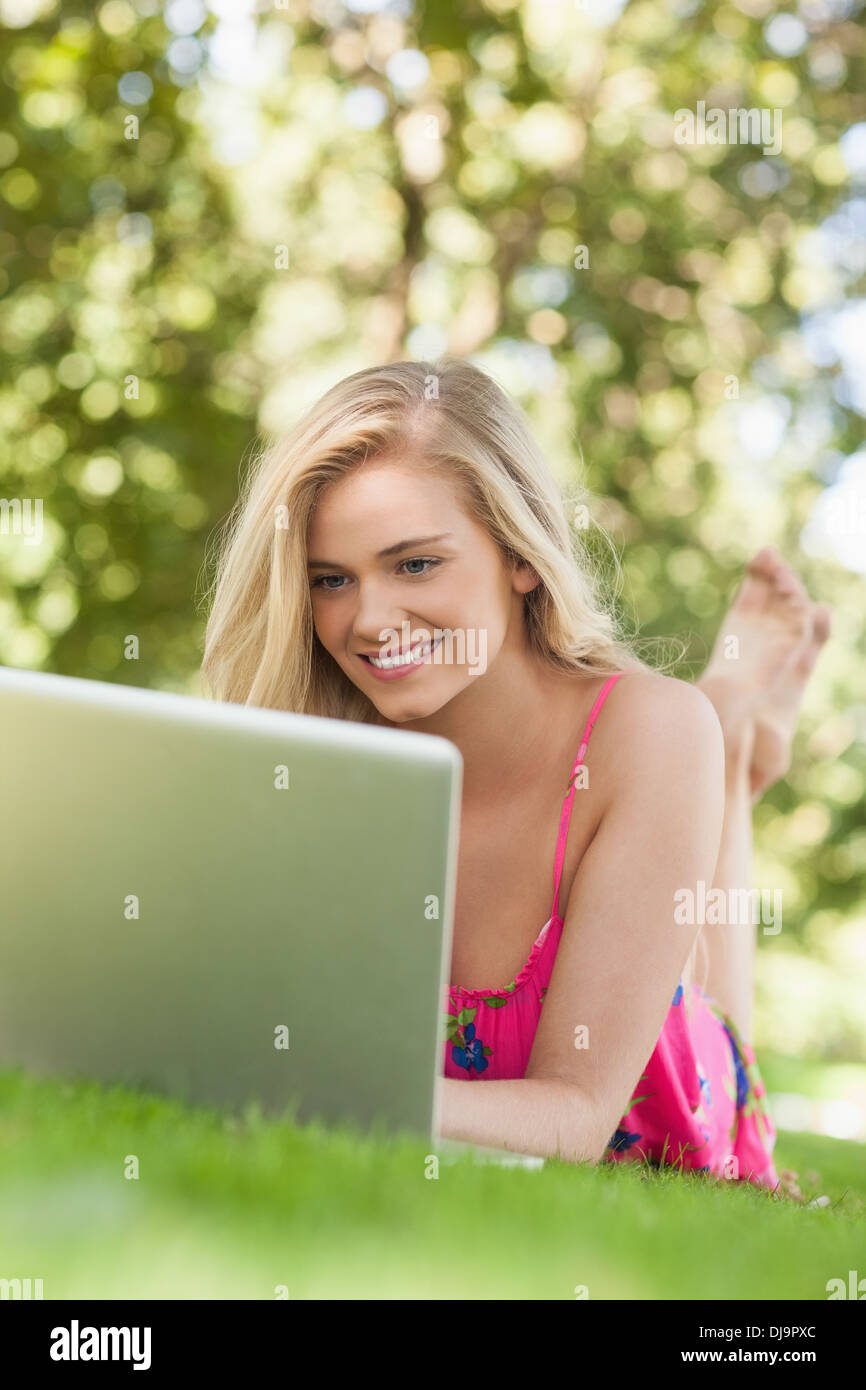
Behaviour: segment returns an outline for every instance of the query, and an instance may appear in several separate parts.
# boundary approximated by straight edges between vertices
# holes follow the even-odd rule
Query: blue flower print
[[[630,1133],[623,1129],[617,1129],[606,1147],[617,1152],[622,1152],[632,1147],[633,1144],[642,1137],[640,1133]]]
[[[467,1070],[474,1070],[480,1074],[489,1066],[487,1058],[483,1054],[483,1042],[475,1037],[476,1029],[473,1023],[465,1025],[464,1030],[465,1047],[456,1046],[452,1047],[452,1058],[455,1064]]]
[[[681,1001],[683,994],[683,986],[681,981],[677,987],[675,994],[672,1001],[672,1007],[678,1005]]]
[[[735,1039],[730,1029],[724,1024],[725,1029],[730,1041],[734,1062],[737,1085],[737,1094],[736,1105],[739,1110],[744,1104],[749,1092],[749,1080]]]
[[[712,1099],[710,1082],[708,1078],[699,1073],[699,1077],[702,1100],[708,1110],[712,1108]]]

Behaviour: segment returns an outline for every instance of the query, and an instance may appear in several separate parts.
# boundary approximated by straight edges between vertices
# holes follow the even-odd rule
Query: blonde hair
[[[218,700],[368,723],[377,719],[377,709],[323,649],[314,631],[307,567],[307,533],[322,491],[365,463],[398,453],[418,466],[437,470],[457,481],[467,512],[495,540],[506,563],[527,562],[541,582],[523,597],[526,628],[530,644],[555,670],[593,675],[654,670],[637,654],[635,641],[621,636],[611,592],[602,600],[599,578],[580,528],[568,526],[567,504],[590,513],[588,489],[579,485],[567,499],[555,480],[521,409],[491,377],[464,359],[447,356],[435,362],[401,361],[359,371],[334,384],[284,436],[265,446],[255,455],[218,543],[214,578],[204,598],[210,603],[201,673]],[[694,947],[683,975],[691,980]]]

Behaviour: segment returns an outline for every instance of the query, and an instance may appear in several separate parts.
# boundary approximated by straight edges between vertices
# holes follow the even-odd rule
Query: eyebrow
[[[453,533],[447,532],[432,536],[404,540],[384,549],[377,554],[377,559],[388,558],[410,548],[415,548],[424,546],[440,540],[452,537]],[[308,569],[338,569],[342,567],[337,563],[313,560],[308,560]]]

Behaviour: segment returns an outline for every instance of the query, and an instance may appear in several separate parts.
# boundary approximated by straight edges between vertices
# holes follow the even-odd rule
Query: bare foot
[[[747,761],[753,802],[790,766],[790,749],[805,684],[820,649],[829,634],[830,609],[812,604],[801,581],[785,564],[773,546],[765,546],[751,559],[739,590],[722,623],[707,669],[697,683],[715,704],[725,736],[726,754],[731,762]]]
[[[778,1171],[779,1187],[784,1195],[794,1202],[805,1202],[805,1198],[800,1189],[797,1180],[800,1174],[794,1170],[782,1169]]]
[[[790,766],[792,742],[806,683],[823,645],[829,636],[831,625],[831,610],[826,604],[813,605],[811,630],[759,712],[756,720],[750,780],[753,799],[757,799],[767,788],[786,774]]]

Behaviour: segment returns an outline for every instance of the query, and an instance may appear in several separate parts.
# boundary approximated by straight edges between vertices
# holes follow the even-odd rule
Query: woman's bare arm
[[[562,935],[525,1079],[441,1083],[441,1131],[450,1137],[535,1154],[596,1162],[602,1157],[656,1043],[699,925],[675,922],[676,890],[712,884],[722,828],[724,805],[724,739],[711,701],[692,685],[654,674],[629,674],[609,698],[593,735],[587,760],[592,786],[603,793],[601,821],[572,883]]]
[[[446,1138],[505,1149],[521,1154],[560,1158],[572,1162],[596,1162],[604,1152],[614,1126],[602,1135],[603,1126],[586,1098],[571,1083],[554,1080],[530,1079],[465,1081],[455,1078],[439,1078],[441,1114],[438,1131]]]

